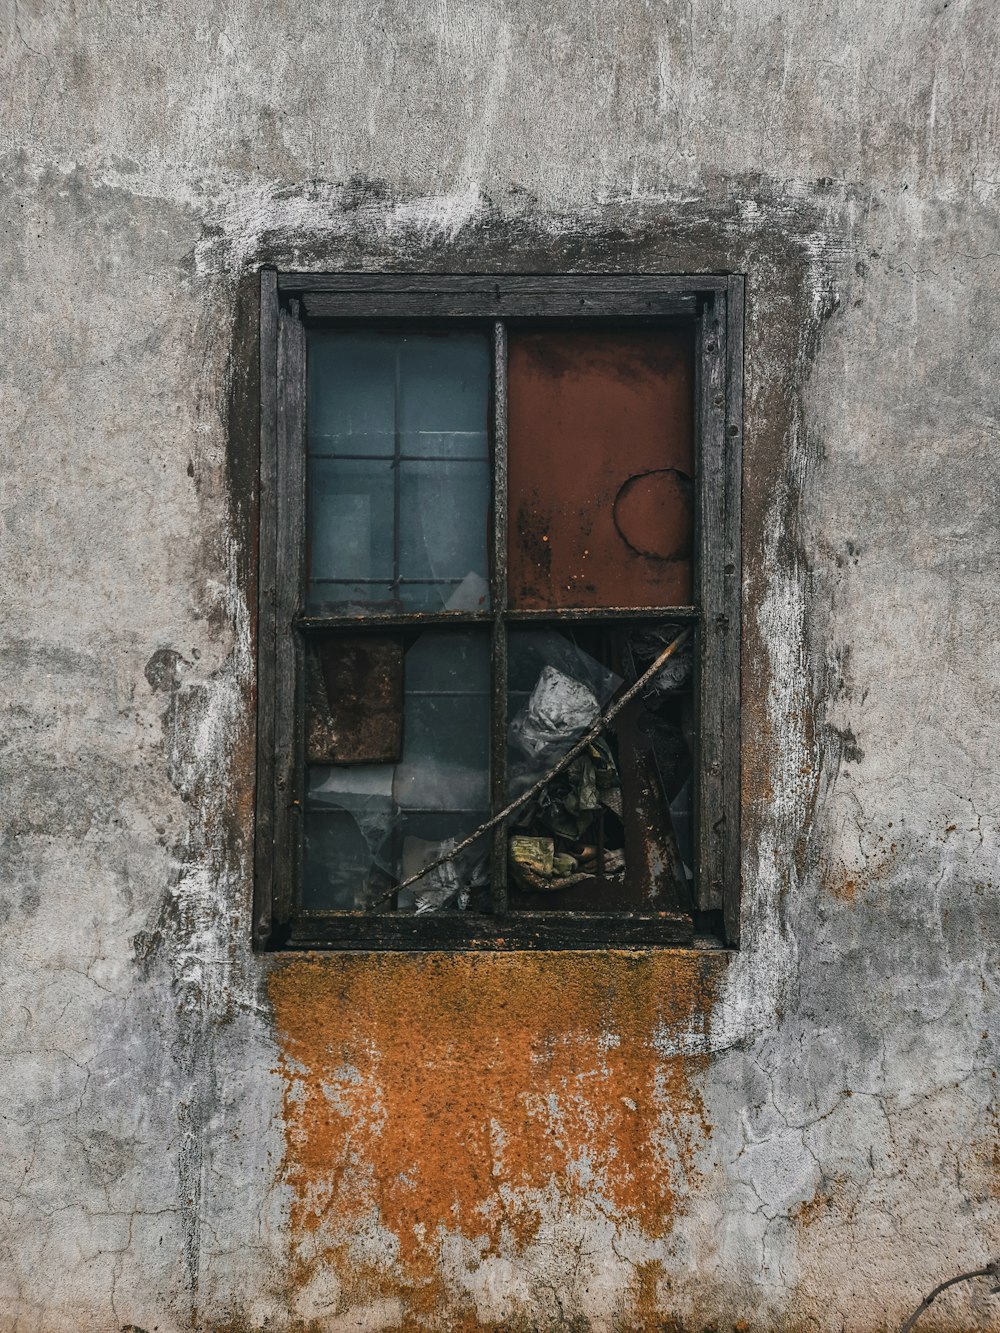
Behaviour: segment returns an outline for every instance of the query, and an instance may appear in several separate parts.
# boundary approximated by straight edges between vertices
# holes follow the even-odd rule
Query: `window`
[[[741,277],[496,277],[279,274],[261,272],[261,401],[255,942],[259,948],[547,948],[690,943],[705,935],[737,943],[739,888],[740,492],[743,286]]]

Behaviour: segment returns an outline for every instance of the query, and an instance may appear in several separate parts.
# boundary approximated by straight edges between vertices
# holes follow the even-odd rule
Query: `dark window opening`
[[[732,945],[738,939],[739,495],[742,279],[462,279],[262,274],[262,364],[256,944],[260,947],[579,947],[606,944],[684,944],[713,933]],[[623,696],[646,674],[646,684],[623,705]]]

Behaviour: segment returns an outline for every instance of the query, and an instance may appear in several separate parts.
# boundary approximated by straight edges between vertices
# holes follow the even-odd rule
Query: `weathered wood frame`
[[[257,668],[258,739],[253,943],[257,949],[511,949],[678,946],[712,937],[731,948],[739,943],[740,831],[741,495],[744,279],[741,275],[537,276],[471,276],[278,273],[266,268],[260,274],[260,434]],[[304,800],[303,631],[313,628],[492,625],[493,654],[492,800],[497,810],[506,792],[506,624],[527,621],[610,620],[639,617],[694,621],[697,633],[699,745],[695,792],[699,911],[693,917],[663,914],[507,911],[505,839],[501,828],[493,838],[493,915],[305,912],[296,903],[301,867],[301,816]],[[396,320],[473,321],[492,330],[494,355],[493,435],[495,523],[490,612],[322,617],[303,616],[306,322]],[[506,344],[508,319],[630,323],[690,322],[696,334],[696,606],[613,609],[518,612],[506,607]]]

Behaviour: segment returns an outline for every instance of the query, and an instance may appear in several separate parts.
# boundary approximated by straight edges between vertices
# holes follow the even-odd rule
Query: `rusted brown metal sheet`
[[[511,607],[518,608],[681,605],[691,603],[694,508],[693,337],[685,330],[510,332],[508,388],[509,544],[508,567]]]
[[[399,760],[402,746],[403,706],[403,652],[400,640],[388,637],[358,636],[326,636],[315,639],[308,654],[307,711],[307,761],[313,763],[360,764],[394,763]]]

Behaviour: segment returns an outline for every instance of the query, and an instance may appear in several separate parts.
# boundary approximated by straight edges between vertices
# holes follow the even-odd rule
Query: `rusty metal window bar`
[[[258,635],[258,773],[255,852],[254,944],[256,948],[493,949],[739,944],[739,706],[743,280],[740,275],[503,277],[275,273],[261,271]],[[512,710],[525,705],[534,671],[519,681],[518,670],[552,635],[607,677],[601,704],[646,665],[655,646],[683,628],[693,635],[691,703],[695,744],[690,892],[663,895],[660,850],[608,880],[613,851],[584,847],[598,868],[563,881],[587,880],[575,897],[538,894],[535,857],[553,841],[529,836],[526,861],[513,859],[512,829],[503,823],[483,835],[482,882],[462,910],[416,912],[393,887],[421,859],[404,861],[397,828],[386,835],[383,891],[377,875],[351,910],[333,909],[310,889],[304,836],[316,763],[331,762],[326,785],[339,788],[340,761],[392,764],[403,757],[403,718],[437,707],[474,720],[489,715],[488,788],[456,835],[502,809],[515,789],[509,750]],[[561,396],[561,429],[585,437],[604,406],[600,364],[610,349],[616,386],[667,354],[690,365],[673,378],[689,386],[693,525],[690,564],[647,546],[655,515],[683,507],[676,493],[685,469],[640,460],[613,497],[601,492],[602,477],[579,464],[561,481],[545,451],[552,436],[532,424]],[[479,562],[473,537],[445,530],[440,539],[471,571],[412,568],[413,499],[402,492],[419,468],[441,468],[440,442],[407,437],[400,366],[408,355],[433,366],[436,346],[481,359],[490,410],[483,430],[453,431],[455,493],[478,506],[477,468],[489,486],[488,546]],[[348,448],[328,443],[309,377],[332,346],[344,400],[351,400],[353,374],[384,377],[379,422],[359,403]],[[611,514],[621,541],[642,558],[618,568],[610,555],[595,574],[586,534]],[[356,530],[335,497],[352,488],[364,498],[366,560],[351,562]],[[641,782],[619,757],[622,820],[647,818]],[[471,688],[438,687],[447,660],[458,661]],[[622,712],[618,744],[636,754],[636,715]],[[364,701],[333,720],[315,701]],[[671,578],[658,584],[642,572],[665,556]],[[593,376],[555,387],[584,362],[599,366]],[[351,824],[363,828],[382,796],[378,791]],[[323,508],[329,534],[309,507],[329,493]],[[654,413],[670,411],[667,380],[664,398],[651,398]],[[549,543],[548,527],[569,537],[580,538]],[[676,596],[647,603],[664,586]]]

